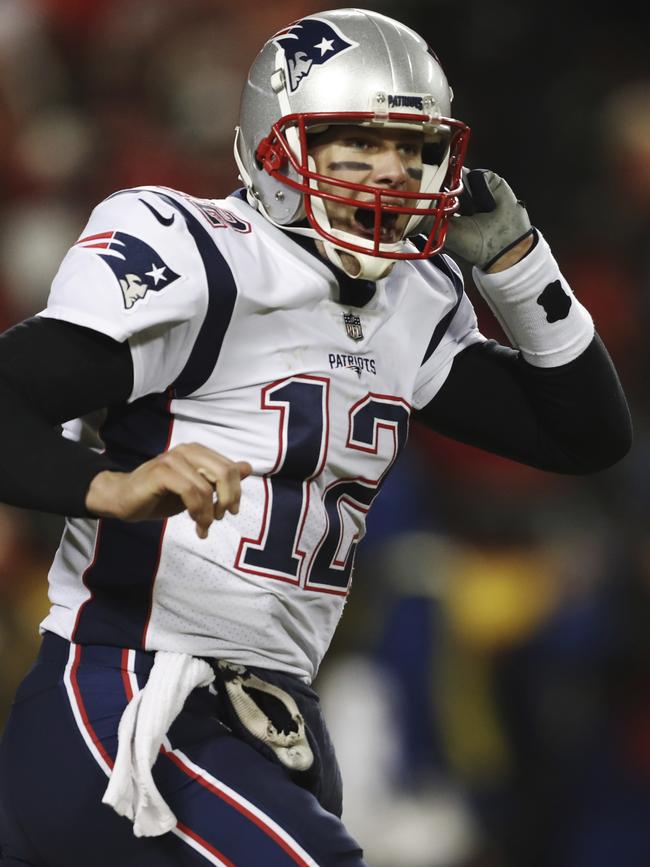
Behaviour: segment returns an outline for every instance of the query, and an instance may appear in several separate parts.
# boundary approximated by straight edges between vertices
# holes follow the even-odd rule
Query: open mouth
[[[374,239],[376,211],[363,208],[357,208],[354,214],[354,221],[353,225],[356,232],[364,237]],[[388,243],[395,242],[398,238],[397,222],[400,215],[396,213],[382,213],[379,237],[380,241]]]

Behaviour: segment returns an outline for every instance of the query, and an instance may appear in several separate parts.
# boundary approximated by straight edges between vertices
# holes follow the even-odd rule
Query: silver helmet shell
[[[421,254],[405,254],[407,236],[435,217],[436,233],[425,252],[429,256],[443,245],[447,216],[455,209],[460,188],[460,171],[469,131],[463,123],[450,119],[452,92],[437,58],[418,34],[397,21],[369,10],[341,9],[306,16],[269,39],[251,66],[242,94],[239,125],[235,140],[235,157],[252,205],[275,225],[323,240],[328,257],[341,268],[340,250],[353,251],[360,268],[353,276],[378,279],[397,258],[421,258]],[[396,244],[375,243],[331,228],[319,190],[313,162],[306,152],[305,122],[311,132],[319,128],[319,115],[327,117],[327,124],[357,122],[376,127],[422,127],[426,141],[444,139],[448,144],[432,163],[424,165],[420,192],[430,199],[416,197],[401,241]],[[280,139],[283,147],[264,160],[264,148]],[[377,209],[390,203],[390,199],[379,199],[376,188],[365,188],[375,192]]]

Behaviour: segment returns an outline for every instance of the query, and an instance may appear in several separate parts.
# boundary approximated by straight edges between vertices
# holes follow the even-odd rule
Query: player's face
[[[311,138],[309,150],[319,173],[333,178],[390,190],[415,192],[419,190],[422,177],[422,156],[423,136],[420,130],[376,129],[350,125],[344,126],[337,125]],[[323,200],[332,227],[365,238],[373,239],[374,215],[371,210],[326,200]],[[399,241],[410,217],[406,214],[384,214],[382,218],[380,242],[393,243]],[[319,189],[361,201],[373,202],[372,194],[346,189],[319,181]],[[409,200],[397,198],[391,200],[391,204],[404,205]]]

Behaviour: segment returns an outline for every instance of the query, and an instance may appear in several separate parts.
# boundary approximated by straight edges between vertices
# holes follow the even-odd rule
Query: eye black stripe
[[[350,170],[367,171],[371,170],[372,166],[366,163],[350,161],[342,161],[338,162],[332,162],[328,165],[328,169],[333,171],[340,170]]]

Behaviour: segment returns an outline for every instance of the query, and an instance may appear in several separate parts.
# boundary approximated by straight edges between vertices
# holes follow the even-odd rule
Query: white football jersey
[[[128,523],[111,519],[69,518],[49,576],[52,608],[41,627],[77,642],[186,653],[290,672],[311,681],[331,640],[349,590],[355,549],[364,534],[366,514],[407,437],[410,410],[428,404],[445,381],[456,353],[482,338],[456,264],[442,254],[429,261],[400,261],[362,306],[351,306],[332,267],[289,234],[273,226],[236,194],[223,200],[198,200],[167,188],[123,190],[100,204],[55,276],[45,316],[85,326],[130,344],[135,379],[129,402],[66,424],[64,434],[103,451],[127,470],[180,443],[198,442],[234,460],[250,461],[254,473],[243,482],[240,512],[212,525],[207,540],[199,540],[187,512],[162,521]]]

